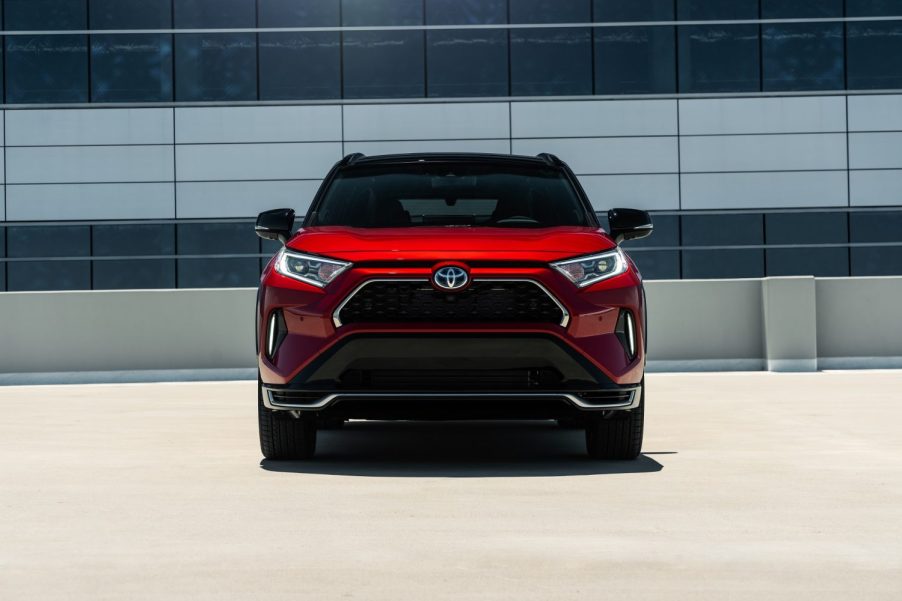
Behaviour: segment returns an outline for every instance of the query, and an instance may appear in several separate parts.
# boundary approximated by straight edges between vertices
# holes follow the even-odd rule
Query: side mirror
[[[263,239],[280,241],[283,245],[287,243],[292,231],[295,217],[295,210],[288,208],[286,209],[276,209],[262,212],[258,216],[255,227],[256,234]]]
[[[621,208],[615,208],[608,211],[608,217],[610,228],[610,234],[618,245],[627,240],[634,240],[644,238],[652,234],[653,230],[653,225],[649,213],[645,211],[641,210]]]

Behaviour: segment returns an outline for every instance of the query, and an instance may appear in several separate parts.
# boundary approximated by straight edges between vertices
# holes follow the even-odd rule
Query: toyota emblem
[[[436,287],[445,290],[459,290],[465,287],[468,283],[469,277],[466,271],[460,267],[451,265],[443,267],[435,271],[433,277],[433,281]]]

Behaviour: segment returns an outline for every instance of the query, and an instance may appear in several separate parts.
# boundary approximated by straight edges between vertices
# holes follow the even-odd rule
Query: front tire
[[[636,409],[615,412],[609,416],[591,416],[586,423],[586,445],[588,454],[592,459],[603,460],[632,460],[637,458],[641,451],[644,426],[644,409],[645,387],[643,378],[640,404]]]
[[[312,458],[315,453],[317,428],[315,416],[309,413],[302,413],[296,418],[286,411],[276,411],[266,408],[263,403],[262,384],[258,377],[258,420],[261,451],[264,457],[269,460],[299,460]]]

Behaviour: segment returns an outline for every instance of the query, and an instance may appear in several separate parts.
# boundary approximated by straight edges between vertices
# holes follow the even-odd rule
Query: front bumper
[[[523,392],[409,392],[405,391],[383,392],[337,392],[324,395],[318,391],[295,390],[268,386],[263,386],[263,403],[268,409],[286,411],[313,411],[344,418],[387,419],[402,417],[407,419],[424,418],[532,418],[539,419],[569,417],[591,411],[621,411],[638,408],[642,395],[642,386],[636,385],[615,390],[595,391],[589,394],[550,391],[529,393]]]
[[[540,419],[571,416],[589,411],[616,411],[637,408],[642,388],[639,384],[617,384],[585,357],[553,335],[509,333],[501,334],[417,334],[379,333],[348,336],[317,357],[285,384],[263,383],[263,402],[270,410],[315,411],[348,418],[481,418],[503,417]]]
[[[355,267],[324,290],[297,282],[268,269],[264,273],[258,302],[258,363],[262,380],[267,386],[296,387],[310,382],[311,371],[323,358],[351,341],[370,336],[405,336],[430,338],[440,342],[458,336],[532,337],[549,339],[590,366],[595,375],[588,379],[620,386],[638,385],[642,379],[644,368],[644,303],[640,278],[633,270],[610,280],[582,289],[575,287],[560,274],[547,267],[472,267],[471,276],[474,281],[529,281],[547,293],[562,309],[562,319],[546,323],[469,323],[465,321],[421,323],[383,321],[379,323],[343,323],[339,318],[344,303],[369,282],[385,280],[424,280],[431,272],[429,267],[380,267]],[[625,308],[635,316],[638,344],[635,356],[628,356],[615,332],[618,316]],[[281,310],[287,332],[272,357],[266,351],[266,327],[262,327],[275,310]],[[470,369],[482,367],[479,359],[481,350],[448,354],[444,364],[428,368]],[[327,394],[345,392],[329,385]],[[403,365],[410,357],[394,357]],[[410,392],[431,392],[421,388]],[[556,390],[566,395],[572,390]],[[494,388],[483,392],[498,393]]]

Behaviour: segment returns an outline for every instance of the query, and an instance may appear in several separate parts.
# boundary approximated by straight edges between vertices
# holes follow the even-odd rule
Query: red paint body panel
[[[566,227],[533,229],[501,228],[412,227],[389,228],[314,227],[300,230],[288,243],[289,248],[308,253],[354,262],[381,261],[419,261],[423,260],[442,261],[536,261],[549,262],[612,249],[615,245],[601,229],[583,227]]]
[[[271,362],[262,351],[265,347],[265,328],[258,327],[258,362],[263,383],[285,385],[326,350],[347,337],[365,333],[439,334],[488,333],[535,333],[554,336],[589,361],[618,385],[638,384],[643,378],[645,355],[644,340],[645,310],[641,278],[632,261],[626,273],[581,289],[549,266],[550,262],[602,252],[616,246],[603,231],[595,228],[569,227],[536,229],[425,227],[368,230],[341,227],[303,228],[286,245],[297,251],[348,261],[355,264],[323,289],[281,275],[268,266],[262,275],[257,320],[262,325],[272,310],[282,307],[288,333]],[[370,278],[429,279],[436,265],[450,262],[469,266],[471,278],[509,278],[535,280],[547,289],[569,311],[570,319],[566,327],[550,324],[443,324],[403,323],[355,324],[335,327],[333,313],[355,288]],[[636,318],[638,354],[631,362],[614,332],[620,308],[628,308]],[[378,264],[372,267],[357,264]]]

